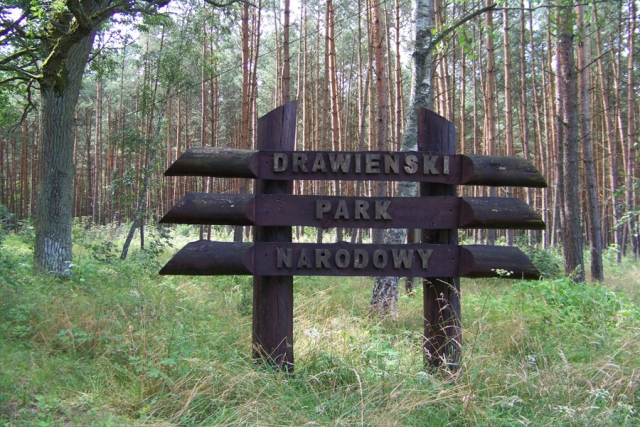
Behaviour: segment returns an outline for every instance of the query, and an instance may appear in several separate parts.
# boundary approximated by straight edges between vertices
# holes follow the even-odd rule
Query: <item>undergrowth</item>
[[[462,303],[464,338],[462,369],[458,373],[426,370],[422,357],[422,296],[420,288],[413,297],[401,296],[398,317],[384,320],[368,315],[371,279],[295,277],[295,371],[291,376],[254,364],[250,358],[252,289],[250,277],[196,277],[158,276],[157,271],[177,249],[198,236],[193,227],[179,227],[169,236],[164,230],[151,230],[149,249],[133,251],[125,262],[118,257],[126,228],[98,227],[86,229],[79,222],[74,229],[74,266],[68,278],[50,278],[32,273],[32,233],[27,229],[1,233],[0,275],[0,424],[7,426],[129,426],[245,425],[250,426],[312,425],[321,426],[575,426],[640,426],[640,360],[640,300],[632,290],[638,286],[637,263],[626,260],[624,265],[607,265],[610,284],[578,284],[554,274],[539,282],[500,280],[462,280]],[[557,263],[557,253],[539,251],[534,259],[542,270]],[[624,285],[614,277],[625,277]]]

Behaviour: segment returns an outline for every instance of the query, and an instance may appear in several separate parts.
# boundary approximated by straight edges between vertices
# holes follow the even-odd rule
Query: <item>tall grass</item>
[[[28,229],[5,236],[0,253],[0,423],[6,426],[70,426],[85,425],[188,426],[192,425],[303,426],[517,426],[602,426],[639,425],[640,335],[639,263],[627,260],[620,266],[608,263],[608,281],[604,285],[575,283],[552,275],[544,281],[462,280],[464,341],[462,369],[457,373],[428,371],[422,360],[422,289],[413,297],[401,296],[398,318],[382,320],[369,315],[370,278],[295,278],[294,330],[296,371],[290,376],[254,364],[250,358],[251,310],[252,291],[250,277],[158,277],[158,269],[177,248],[198,237],[193,227],[179,227],[169,236],[152,229],[151,244],[146,251],[133,251],[126,262],[119,261],[116,248],[120,248],[124,230],[104,227],[86,230],[79,223],[74,230],[76,264],[67,278],[52,278],[31,273],[31,236]],[[539,253],[538,263],[559,263],[553,252]]]

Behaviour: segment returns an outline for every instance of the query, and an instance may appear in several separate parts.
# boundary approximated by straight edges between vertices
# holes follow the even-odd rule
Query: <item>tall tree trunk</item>
[[[72,260],[72,241],[71,237],[73,200],[73,160],[74,114],[78,99],[83,74],[93,42],[94,32],[92,32],[70,48],[67,55],[65,67],[54,76],[46,76],[41,82],[40,90],[42,101],[40,158],[39,167],[39,187],[37,200],[35,224],[34,269],[58,275],[68,274]]]
[[[387,150],[388,122],[387,73],[385,56],[385,35],[382,25],[382,18],[379,0],[371,0],[372,21],[373,29],[373,43],[375,63],[377,109],[376,125],[377,129],[377,150],[382,151]],[[382,315],[397,313],[398,287],[398,277],[376,277],[371,299],[371,308]],[[383,230],[375,229],[373,235],[373,243],[384,244],[384,234]],[[376,185],[376,196],[381,197],[386,196],[386,183],[380,180]]]
[[[558,103],[562,105],[562,112],[560,125],[563,129],[561,142],[564,149],[564,169],[562,179],[562,185],[564,189],[564,201],[563,246],[565,265],[565,275],[574,277],[579,282],[585,282],[582,234],[580,217],[578,150],[579,146],[577,92],[577,71],[574,60],[573,27],[574,20],[572,8],[565,7],[559,9],[557,13],[559,36],[556,53],[556,58],[558,66]]]
[[[331,150],[335,151],[339,151],[342,137],[341,133],[342,127],[338,102],[338,80],[335,39],[333,0],[327,0],[326,8],[327,6],[326,17],[327,21],[326,38],[326,45],[328,64],[329,90],[330,101],[331,133]],[[341,196],[340,184],[337,179],[334,183],[334,196]],[[338,241],[342,240],[342,230],[339,226],[336,231]]]
[[[602,103],[604,120],[605,140],[608,141],[609,160],[609,181],[612,204],[613,218],[614,242],[619,250],[622,246],[622,228],[614,226],[619,223],[622,216],[621,205],[618,194],[619,187],[618,180],[618,145],[616,142],[615,127],[612,117],[614,112],[610,100],[610,94],[606,84],[607,74],[605,74],[602,46],[603,46],[600,26],[595,30],[596,42],[596,52],[598,56],[597,61],[600,86],[600,99]],[[599,23],[597,3],[593,3],[594,22]],[[621,250],[617,251],[617,262],[621,263]]]
[[[485,39],[486,47],[486,63],[484,96],[485,102],[485,134],[486,154],[491,155],[496,155],[496,126],[497,122],[496,109],[496,68],[495,59],[494,34],[493,13],[489,10],[485,15],[486,35]],[[496,229],[491,229],[487,231],[487,244],[492,245],[496,242]],[[496,188],[492,186],[489,189],[489,197],[496,197]],[[491,0],[486,0],[488,6]]]
[[[239,148],[246,149],[252,149],[251,144],[249,130],[251,115],[250,90],[251,92],[251,59],[249,49],[250,36],[249,27],[249,5],[245,2],[243,9],[241,20],[242,42],[241,40],[242,52],[242,85],[241,102],[240,133]],[[234,226],[234,241],[241,242],[243,238],[243,226]],[[250,183],[248,179],[242,179],[240,185],[240,194],[248,194]]]
[[[506,156],[514,156],[513,118],[511,94],[511,49],[509,34],[509,20],[508,11],[505,7],[503,11],[503,35],[504,39],[503,43],[504,57],[504,86],[505,134]],[[508,246],[514,246],[514,230],[507,230],[506,235],[506,242]],[[510,186],[507,190],[507,197],[513,197],[513,191]]]
[[[29,175],[28,170],[28,125],[26,120],[22,120],[22,140],[21,155],[20,178],[20,199],[21,201],[19,219],[25,219],[28,215],[28,204],[29,200],[28,193],[28,179]],[[75,126],[74,128],[74,142],[75,140]]]
[[[290,101],[290,59],[289,46],[290,42],[289,40],[290,0],[284,0],[284,14],[283,37],[283,60],[282,83],[282,103],[285,104]]]
[[[627,137],[626,147],[628,162],[627,160],[626,181],[626,200],[627,208],[630,212],[629,219],[629,230],[632,256],[636,257],[638,253],[638,239],[639,237],[636,223],[635,202],[636,202],[634,185],[635,169],[636,144],[635,123],[635,100],[636,92],[634,88],[634,76],[636,71],[634,65],[635,34],[636,30],[636,4],[635,0],[629,0],[629,7],[631,15],[629,25],[627,51],[628,49],[627,84]]]
[[[577,20],[580,37],[577,48],[579,73],[580,125],[582,139],[583,157],[587,187],[588,218],[589,222],[590,240],[591,275],[592,280],[603,281],[604,277],[602,255],[602,240],[600,224],[600,215],[598,203],[596,176],[593,155],[593,147],[591,129],[591,119],[589,89],[590,83],[587,42],[587,34],[584,19],[584,5],[577,5]]]

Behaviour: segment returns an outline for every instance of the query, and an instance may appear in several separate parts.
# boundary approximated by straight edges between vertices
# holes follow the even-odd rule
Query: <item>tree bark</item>
[[[584,19],[584,5],[577,5],[578,28],[580,33],[580,41],[577,46],[579,75],[580,125],[582,140],[583,158],[587,188],[587,197],[590,237],[591,279],[600,282],[604,280],[602,253],[602,240],[600,224],[600,210],[598,204],[597,186],[593,155],[593,147],[591,131],[591,119],[589,89],[590,80],[586,41],[587,34]]]
[[[634,65],[635,34],[636,28],[636,4],[635,0],[629,0],[629,6],[631,17],[629,24],[627,49],[629,50],[627,61],[627,136],[627,142],[626,147],[627,153],[626,202],[629,213],[629,229],[631,248],[631,253],[634,258],[638,255],[638,231],[636,228],[636,218],[638,215],[635,211],[635,204],[636,200],[635,195],[634,181],[635,169],[636,144],[635,125],[635,99],[636,93],[634,89],[634,76],[636,71]]]
[[[382,151],[387,150],[388,122],[387,71],[386,62],[384,58],[385,52],[385,34],[382,27],[382,18],[379,0],[372,0],[371,4],[373,31],[374,55],[376,82],[376,92],[377,114],[376,122],[377,134],[377,150]],[[398,286],[398,277],[376,277],[371,299],[371,308],[381,315],[397,314]],[[376,182],[376,196],[381,197],[386,196],[386,182]],[[373,230],[373,243],[384,243],[384,230]]]
[[[622,216],[621,206],[618,194],[619,185],[618,180],[618,145],[616,142],[615,127],[612,118],[613,112],[606,84],[606,75],[604,69],[604,64],[602,48],[601,30],[598,27],[595,33],[596,37],[597,61],[600,86],[602,107],[604,111],[604,117],[605,137],[608,142],[609,158],[609,179],[612,204],[613,218],[614,242],[619,250],[622,246],[622,227],[614,227],[619,223]],[[597,4],[594,3],[593,7],[594,19],[596,23],[599,22]],[[617,263],[621,263],[621,250],[617,251]]]
[[[486,35],[485,39],[487,60],[486,63],[484,96],[485,102],[485,132],[486,154],[490,155],[496,155],[496,125],[497,121],[496,110],[496,75],[495,52],[493,33],[494,26],[493,21],[493,13],[489,10],[485,15]],[[491,245],[495,244],[496,236],[496,229],[487,230],[487,244]],[[496,197],[496,188],[492,186],[488,190],[490,197]],[[488,6],[491,0],[486,0]]]
[[[69,49],[64,67],[58,74],[42,82],[40,90],[42,99],[41,132],[38,201],[35,213],[35,226],[36,234],[34,250],[34,269],[58,275],[68,275],[72,260],[72,241],[71,237],[73,198],[73,160],[74,114],[84,71],[93,42],[95,32],[92,31]]]
[[[564,189],[564,221],[562,230],[563,234],[563,248],[565,264],[565,274],[580,282],[585,282],[583,255],[583,240],[580,219],[580,209],[578,163],[579,136],[578,132],[577,73],[574,58],[573,10],[568,7],[558,9],[558,22],[559,36],[556,53],[558,68],[558,103],[563,106],[560,125],[563,129],[561,143],[564,149],[564,169],[562,179],[562,185]]]

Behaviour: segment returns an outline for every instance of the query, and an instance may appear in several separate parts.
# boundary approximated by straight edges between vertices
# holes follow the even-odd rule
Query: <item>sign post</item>
[[[456,185],[485,185],[546,187],[546,181],[529,161],[515,157],[456,155],[455,150],[455,130],[452,123],[428,110],[418,110],[418,152],[339,152],[295,151],[296,105],[294,101],[274,110],[258,120],[258,150],[241,150],[204,147],[187,150],[164,174],[170,176],[205,176],[255,178],[255,194],[188,194],[160,220],[165,223],[254,225],[254,243],[239,243],[200,241],[190,243],[178,252],[161,270],[160,274],[223,275],[253,275],[252,357],[291,373],[294,365],[293,340],[293,275],[424,277],[424,353],[427,364],[458,369],[462,345],[459,277],[501,277],[500,270],[511,272],[510,278],[537,279],[541,274],[518,248],[480,245],[458,246],[458,228],[544,229],[545,225],[538,214],[521,200],[510,198],[469,198],[456,196]],[[336,243],[330,244],[292,244],[293,225],[308,225],[323,228],[422,228],[422,242],[401,245]],[[420,197],[414,198],[292,195],[293,180],[341,180],[420,181]]]
[[[282,276],[254,275],[253,284],[253,308],[252,343],[254,360],[265,360],[284,370],[292,371],[294,364],[293,341],[293,276]],[[289,151],[295,149],[296,123],[296,101],[286,104],[272,111],[258,120],[257,148],[261,150],[274,150]],[[292,226],[255,226],[254,231],[254,243],[273,242],[292,243]],[[255,184],[255,194],[260,195],[265,194],[284,195],[293,193],[293,181],[276,181],[265,179],[258,179]]]
[[[453,369],[459,366],[462,344],[460,289],[460,278],[453,276],[425,278],[423,282],[424,340],[424,349],[426,362],[432,366],[440,366],[445,365]],[[419,109],[417,113],[418,131],[418,146],[422,151],[455,154],[455,130],[453,123],[449,122],[442,117],[428,110]],[[458,245],[458,234],[456,228],[444,228],[437,230],[422,230],[422,242],[449,245]],[[420,187],[420,196],[427,198],[437,196],[456,196],[456,186],[442,183],[422,183]]]

